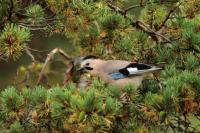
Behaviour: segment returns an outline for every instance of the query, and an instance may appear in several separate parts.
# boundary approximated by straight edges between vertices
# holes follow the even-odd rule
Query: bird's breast
[[[109,84],[120,87],[121,88],[123,88],[127,85],[132,85],[137,88],[141,85],[143,78],[143,76],[137,76],[135,77],[129,77],[116,80],[113,79],[108,81]]]

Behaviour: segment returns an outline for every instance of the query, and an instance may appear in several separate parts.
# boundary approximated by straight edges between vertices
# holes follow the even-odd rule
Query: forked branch
[[[181,2],[179,3],[170,10],[166,16],[166,17],[159,27],[158,30],[160,30],[164,25],[165,27],[165,23],[169,20],[172,13],[174,13],[174,12],[181,4]]]
[[[132,24],[132,26],[137,28],[145,32],[151,36],[153,38],[157,38],[154,40],[158,40],[158,36],[168,42],[171,42],[171,40],[165,36],[161,34],[160,33],[155,31],[152,29],[146,24],[144,22],[138,21],[135,22],[131,20],[132,22],[131,26]],[[127,12],[127,8],[126,10],[124,10],[120,8],[115,5],[112,4],[108,2],[107,5],[108,3],[108,7],[109,7],[114,11],[119,13],[123,15],[124,17],[129,19],[126,13]]]
[[[53,57],[56,53],[58,53],[63,56],[66,60],[72,60],[72,58],[61,49],[60,48],[56,48],[54,49],[48,54],[44,64],[40,73],[39,72],[39,77],[37,81],[37,85],[41,82],[42,78],[43,78],[45,69],[48,63]]]

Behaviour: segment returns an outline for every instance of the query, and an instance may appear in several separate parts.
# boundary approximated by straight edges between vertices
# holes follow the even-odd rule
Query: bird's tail
[[[158,71],[163,69],[163,68],[155,66],[153,66],[153,67],[148,70],[151,71]]]
[[[145,73],[157,71],[162,70],[162,68],[154,66],[149,69],[141,70],[137,71],[140,73],[141,71],[141,73]]]

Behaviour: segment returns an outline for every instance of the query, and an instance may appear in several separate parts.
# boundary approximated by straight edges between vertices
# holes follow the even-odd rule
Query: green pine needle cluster
[[[19,58],[22,54],[22,52],[25,48],[27,44],[27,40],[28,42],[30,38],[30,34],[31,34],[28,28],[23,28],[18,26],[14,24],[6,24],[3,30],[3,31],[0,35],[0,47],[3,53],[3,54],[6,58],[10,58],[11,57],[15,60]]]
[[[26,14],[28,18],[28,21],[33,24],[36,24],[44,22],[45,18],[45,14],[42,7],[40,5],[36,4],[37,5],[30,5],[26,10]]]

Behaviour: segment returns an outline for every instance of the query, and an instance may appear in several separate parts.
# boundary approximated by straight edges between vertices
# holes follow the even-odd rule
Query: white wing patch
[[[138,72],[138,68],[127,68],[128,71],[130,75],[132,74],[136,74]]]
[[[126,67],[119,70],[119,73],[121,73],[126,76],[135,76],[140,75],[144,73],[151,72],[159,70],[161,70],[161,68],[155,66],[151,66],[146,64],[138,63],[132,63],[130,64]]]

